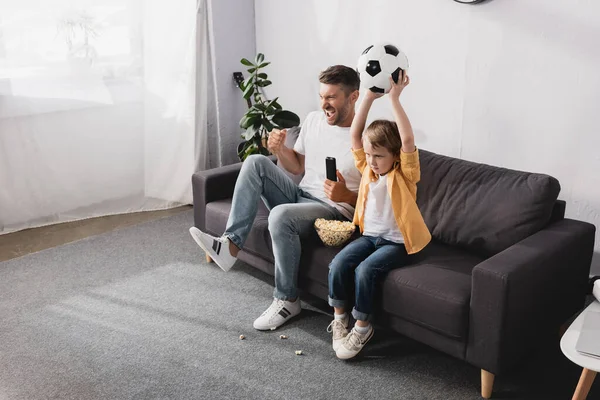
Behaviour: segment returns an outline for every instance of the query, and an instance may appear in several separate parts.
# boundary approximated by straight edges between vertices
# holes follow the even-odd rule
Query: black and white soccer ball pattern
[[[389,78],[390,74],[396,83],[402,75],[402,70],[406,71],[408,68],[408,60],[405,54],[395,46],[390,44],[379,44],[373,45],[366,48],[358,59],[357,71],[359,74],[362,88],[366,88],[377,93],[388,93],[391,88]]]

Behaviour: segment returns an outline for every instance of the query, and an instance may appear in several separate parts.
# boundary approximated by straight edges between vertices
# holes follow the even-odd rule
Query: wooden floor
[[[7,234],[0,235],[0,262],[71,242],[119,228],[129,226],[179,213],[191,209],[193,206],[182,206],[166,210],[141,212],[99,217],[29,229]]]

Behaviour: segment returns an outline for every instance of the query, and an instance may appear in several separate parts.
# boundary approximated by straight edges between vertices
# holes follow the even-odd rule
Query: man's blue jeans
[[[314,221],[318,218],[345,220],[342,214],[336,209],[299,188],[292,180],[267,157],[260,155],[251,155],[244,161],[235,186],[231,209],[224,235],[241,249],[250,231],[257,212],[260,197],[270,211],[268,225],[272,242],[275,264],[275,284],[274,297],[284,300],[297,298],[297,276],[301,252],[301,238],[308,236],[314,229]]]
[[[354,303],[352,314],[356,320],[369,321],[373,312],[373,306],[376,292],[383,278],[393,269],[406,265],[410,259],[403,244],[395,243],[379,237],[362,236],[346,246],[334,257],[329,266],[329,304],[333,307],[346,308]]]

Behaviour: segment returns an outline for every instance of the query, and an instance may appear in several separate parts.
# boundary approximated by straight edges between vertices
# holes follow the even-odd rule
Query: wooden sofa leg
[[[481,394],[483,398],[487,399],[491,398],[494,380],[494,374],[482,369],[481,372]]]
[[[212,261],[211,257],[207,254],[206,255],[206,261],[207,263],[211,263]]]
[[[597,372],[584,368],[580,377],[576,390],[572,399],[575,400],[585,400],[590,390],[596,376]]]

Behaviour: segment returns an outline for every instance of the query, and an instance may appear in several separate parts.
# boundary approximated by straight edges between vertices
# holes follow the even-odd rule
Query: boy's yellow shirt
[[[404,238],[407,254],[413,254],[419,252],[431,241],[431,235],[424,221],[416,202],[417,184],[420,179],[420,166],[418,149],[411,153],[400,152],[400,161],[396,161],[393,168],[386,174],[388,193],[390,197],[396,222],[398,227]],[[363,148],[356,150],[352,150],[356,166],[362,174],[354,216],[353,223],[359,226],[362,234],[364,231],[364,213],[370,183],[379,179],[368,165]]]

